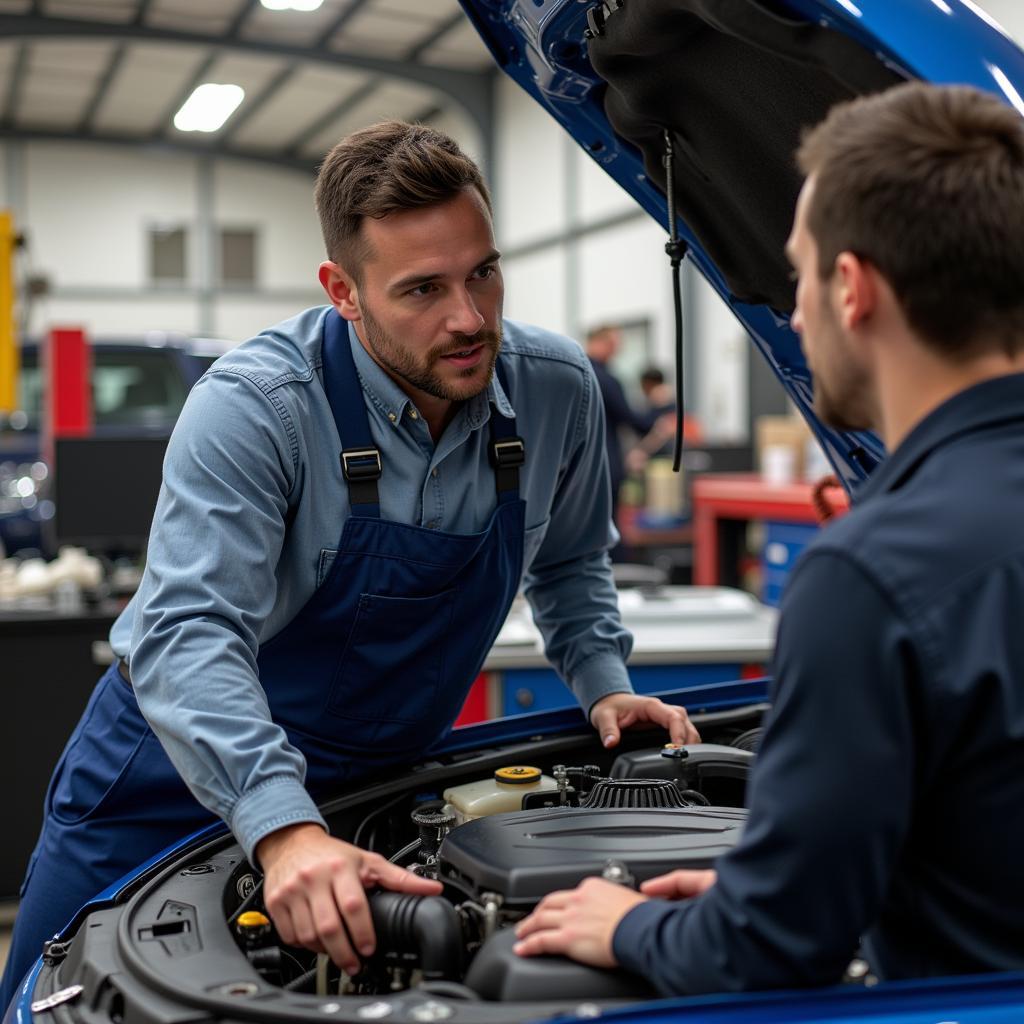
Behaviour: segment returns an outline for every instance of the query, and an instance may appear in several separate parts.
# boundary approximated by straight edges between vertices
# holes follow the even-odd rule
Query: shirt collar
[[[915,426],[896,449],[874,472],[856,493],[857,502],[881,493],[896,490],[912,476],[932,452],[966,434],[1024,418],[1024,373],[1015,373],[994,378],[969,387],[947,400],[927,415]]]
[[[397,426],[402,420],[408,406],[412,406],[412,401],[390,376],[369,356],[357,335],[351,320],[348,324],[350,345],[355,365],[364,391],[393,425]],[[501,415],[507,418],[515,418],[515,413],[496,373],[486,389],[466,402],[463,408],[471,429],[477,429],[490,419],[490,406],[492,402]]]

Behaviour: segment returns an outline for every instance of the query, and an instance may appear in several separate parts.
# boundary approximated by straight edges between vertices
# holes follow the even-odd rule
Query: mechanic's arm
[[[622,624],[607,550],[618,540],[611,518],[611,497],[604,440],[604,412],[593,371],[586,367],[581,409],[567,466],[554,499],[546,536],[526,573],[524,591],[544,640],[546,656],[569,686],[607,747],[618,743],[621,729],[639,723],[657,724],[668,730],[674,743],[699,742],[699,736],[683,709],[652,698],[634,695],[625,664],[632,647],[632,637]]]
[[[260,864],[267,875],[265,898],[283,939],[329,950],[339,963],[355,963],[341,927],[338,906],[355,906],[356,936],[361,945],[373,942],[360,881],[383,870],[370,856],[326,835],[323,820],[304,787],[305,761],[273,721],[257,675],[256,658],[261,627],[273,608],[276,594],[276,572],[296,470],[288,423],[261,390],[240,374],[213,371],[193,389],[171,438],[132,631],[130,662],[133,684],[142,710],[194,797],[229,824],[251,862]],[[317,874],[303,859],[310,883],[295,883],[296,873],[275,869],[280,843],[256,856],[257,843],[278,830],[294,837],[298,831],[331,867]]]
[[[819,551],[804,557],[787,587],[775,663],[776,691],[773,709],[751,780],[749,821],[739,846],[718,862],[717,882],[712,873],[681,872],[645,886],[646,891],[675,896],[700,895],[681,905],[628,892],[611,900],[605,883],[595,879],[571,893],[554,895],[519,927],[521,953],[561,952],[606,965],[617,963],[646,976],[665,994],[805,986],[838,982],[866,929],[877,919],[911,818],[915,732],[912,710],[913,691],[922,676],[919,658],[904,620],[864,571],[841,554]]]

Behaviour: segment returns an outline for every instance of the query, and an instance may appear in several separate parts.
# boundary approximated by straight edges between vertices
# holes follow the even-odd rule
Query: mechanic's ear
[[[318,276],[330,302],[341,316],[347,320],[356,321],[361,319],[357,283],[339,264],[329,261],[324,261],[319,265]]]
[[[837,313],[844,328],[851,330],[861,325],[876,309],[878,298],[875,276],[877,272],[873,266],[854,253],[844,251],[837,256],[834,273],[834,292]]]

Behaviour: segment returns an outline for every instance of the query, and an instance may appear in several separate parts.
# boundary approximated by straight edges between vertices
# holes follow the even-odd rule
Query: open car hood
[[[663,157],[665,129],[673,139],[677,229],[694,264],[733,311],[808,422],[847,487],[866,477],[885,453],[879,439],[870,433],[832,431],[812,411],[812,378],[789,322],[795,294],[783,250],[801,181],[793,158],[803,129],[820,121],[834,103],[911,79],[971,84],[995,93],[1024,113],[1024,52],[971,0],[607,0],[589,4],[575,0],[460,0],[500,67],[553,115],[594,160],[661,224],[668,228]]]

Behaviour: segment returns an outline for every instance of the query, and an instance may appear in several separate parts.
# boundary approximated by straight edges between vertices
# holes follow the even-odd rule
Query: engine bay
[[[263,979],[293,991],[346,996],[384,995],[419,988],[502,1002],[576,998],[627,998],[654,994],[643,981],[619,972],[595,971],[556,957],[527,961],[512,954],[513,928],[549,892],[573,887],[590,875],[635,888],[643,881],[678,868],[706,869],[737,842],[747,813],[741,807],[760,729],[739,731],[727,730],[726,743],[644,748],[617,755],[606,769],[598,764],[503,764],[491,774],[441,791],[421,790],[369,814],[357,824],[353,838],[417,874],[441,881],[443,896],[419,897],[378,891],[369,897],[379,949],[356,976],[348,976],[326,958],[278,944],[256,888],[228,919],[241,949]],[[255,912],[263,930],[255,942],[243,920]]]
[[[423,897],[384,891],[369,893],[378,951],[351,977],[322,954],[282,943],[262,901],[262,878],[228,834],[204,842],[134,880],[107,908],[87,907],[64,941],[50,945],[37,994],[81,984],[90,1008],[116,1020],[194,1019],[197,1011],[225,1020],[333,1015],[337,1019],[514,1021],[657,997],[646,980],[622,971],[592,969],[560,957],[522,958],[513,953],[514,927],[546,895],[595,875],[634,888],[645,880],[681,867],[708,868],[738,841],[745,819],[744,798],[765,705],[715,712],[697,719],[706,743],[690,746],[650,746],[657,732],[627,732],[619,749],[605,752],[590,731],[448,756],[371,785],[364,784],[320,807],[333,835],[379,853],[407,870],[442,882],[443,895]],[[153,1005],[155,991],[170,1005]]]

